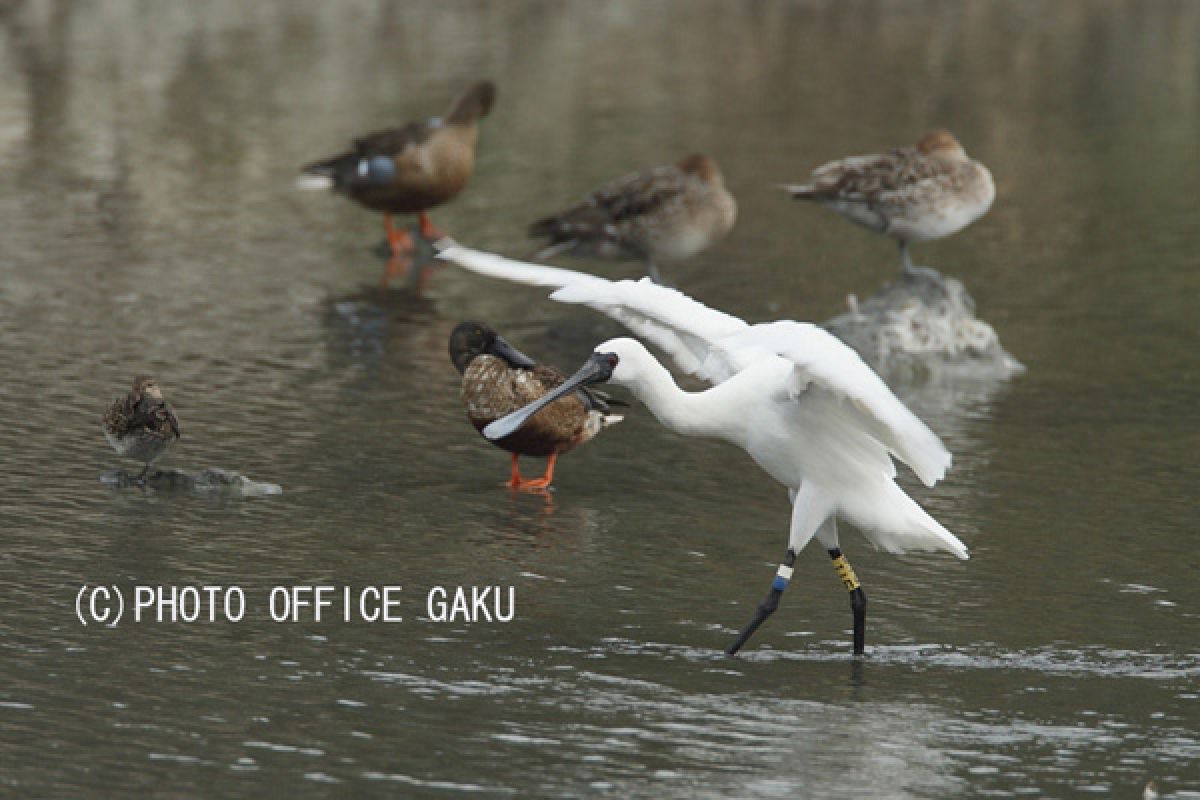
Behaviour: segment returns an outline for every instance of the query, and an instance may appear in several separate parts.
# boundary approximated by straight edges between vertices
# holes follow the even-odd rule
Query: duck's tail
[[[318,190],[328,190],[334,188],[334,179],[332,174],[321,173],[317,172],[304,172],[295,181],[296,188],[303,190],[315,191]]]
[[[327,190],[332,189],[339,185],[342,179],[353,174],[353,165],[356,159],[354,154],[347,152],[319,161],[311,163],[303,167],[300,175],[296,180],[296,187],[302,190]]]
[[[624,416],[617,414],[610,414],[598,411],[592,411],[588,413],[585,427],[583,440],[586,441],[592,438],[604,429],[623,421]]]

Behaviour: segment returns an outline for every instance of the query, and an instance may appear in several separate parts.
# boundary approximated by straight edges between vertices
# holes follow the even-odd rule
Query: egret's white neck
[[[728,421],[720,418],[719,410],[706,401],[707,392],[686,392],[677,385],[668,370],[655,359],[649,357],[639,362],[631,378],[623,378],[616,382],[629,388],[663,425],[680,434],[695,436],[708,436],[732,440],[734,432]]]

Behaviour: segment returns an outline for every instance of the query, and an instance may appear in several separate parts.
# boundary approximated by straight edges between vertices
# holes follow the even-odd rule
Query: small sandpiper
[[[899,148],[889,153],[850,157],[815,168],[809,184],[784,186],[794,198],[814,201],[839,213],[856,223],[898,239],[904,271],[912,274],[913,267],[908,250],[909,243],[941,238],[958,232],[988,211],[995,197],[995,188],[991,174],[984,165],[968,158],[964,149],[948,130],[940,129],[927,133],[912,147]]]
[[[710,247],[728,234],[736,221],[736,201],[725,187],[722,174],[715,160],[705,155],[693,154],[672,165],[662,166],[626,175],[597,188],[572,207],[532,223],[528,232],[534,238],[549,238],[549,244],[534,256],[537,261],[562,253],[619,260],[641,260],[652,280],[661,284],[656,262],[687,259]]]
[[[136,479],[137,483],[144,483],[149,469],[181,435],[179,421],[155,380],[148,375],[139,375],[133,382],[131,391],[123,397],[116,399],[107,409],[103,418],[105,438],[118,454],[145,463],[144,469]]]
[[[555,368],[537,363],[513,347],[484,322],[463,322],[454,329],[449,340],[451,361],[463,376],[461,396],[469,421],[480,431],[490,423],[524,407],[561,385],[566,377]],[[608,414],[608,397],[591,390],[583,390],[563,397],[543,409],[522,429],[492,443],[512,453],[509,488],[528,490],[546,490],[552,481],[557,457],[592,438],[603,429],[622,420],[621,415]],[[526,479],[519,474],[518,461],[520,455],[549,458],[542,478]]]

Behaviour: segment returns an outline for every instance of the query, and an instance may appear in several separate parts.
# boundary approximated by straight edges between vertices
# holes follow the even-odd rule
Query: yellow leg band
[[[844,585],[848,591],[853,591],[857,589],[861,586],[853,569],[843,555],[836,557],[832,562],[840,577]]]

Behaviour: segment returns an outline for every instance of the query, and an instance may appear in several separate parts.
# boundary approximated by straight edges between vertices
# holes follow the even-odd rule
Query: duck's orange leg
[[[552,481],[557,457],[557,453],[552,453],[549,457],[544,475],[539,479],[526,480],[521,483],[519,488],[532,490],[545,489],[549,487]]]
[[[505,485],[510,488],[517,489],[522,487],[522,479],[519,471],[518,462],[519,456],[514,452],[511,457],[511,474],[510,479]]]
[[[393,256],[410,255],[414,249],[414,244],[407,229],[396,228],[393,223],[391,213],[384,212],[384,223],[385,231]]]
[[[447,233],[434,225],[426,212],[420,212],[418,217],[421,236],[431,243],[435,242],[448,236]]]

